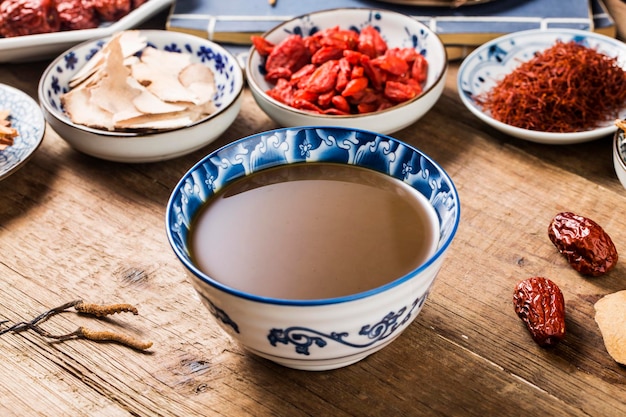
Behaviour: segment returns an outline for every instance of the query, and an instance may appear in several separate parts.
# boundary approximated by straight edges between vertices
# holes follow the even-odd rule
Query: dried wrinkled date
[[[561,254],[565,256],[572,267],[581,274],[593,276],[599,276],[611,270],[617,262],[618,258],[617,250],[608,234],[596,223],[591,219],[569,212],[563,212],[556,215],[551,222],[548,229],[549,238]]]
[[[515,289],[513,299],[515,311],[526,325],[534,341],[541,346],[552,346],[559,342],[565,335],[565,307],[563,294],[557,285],[550,280],[542,277],[532,277],[518,283]]]

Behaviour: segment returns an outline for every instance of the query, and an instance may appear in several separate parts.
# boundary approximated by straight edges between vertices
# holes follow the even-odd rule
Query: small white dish
[[[607,121],[603,126],[592,130],[567,133],[560,133],[536,131],[511,126],[494,119],[477,104],[473,97],[491,89],[498,80],[515,69],[522,62],[530,60],[535,53],[550,48],[557,40],[568,42],[573,40],[608,56],[617,58],[619,65],[626,69],[626,44],[610,37],[587,31],[572,29],[549,29],[545,30],[531,30],[512,33],[498,38],[484,44],[472,52],[462,63],[459,69],[457,81],[460,98],[466,107],[479,119],[506,134],[529,141],[546,144],[573,144],[595,140],[612,134],[615,130],[614,120]],[[618,117],[626,119],[626,108],[624,108]]]
[[[15,128],[18,132],[18,136],[14,138],[14,144],[0,151],[0,180],[3,180],[23,166],[30,158],[35,151],[40,145],[43,139],[46,126],[44,118],[40,108],[36,101],[20,90],[0,83],[0,109],[5,110],[9,110],[10,114],[11,127]]]
[[[109,36],[119,31],[132,28],[155,15],[170,5],[174,0],[149,0],[116,22],[103,23],[100,27],[92,29],[78,30],[39,34],[9,38],[0,38],[0,63],[10,63],[34,61],[53,57],[72,46],[87,40]]]
[[[323,10],[296,17],[278,25],[264,34],[264,38],[274,44],[278,44],[291,34],[301,34],[306,37],[324,29],[338,27],[359,31],[366,26],[375,26],[389,47],[413,48],[428,60],[428,74],[421,94],[409,100],[385,109],[368,113],[343,115],[319,114],[295,108],[280,102],[266,93],[275,86],[264,79],[265,60],[255,48],[251,48],[246,67],[246,78],[251,92],[256,102],[263,111],[278,124],[285,127],[306,126],[338,126],[370,130],[385,134],[389,134],[410,126],[422,117],[436,104],[444,89],[448,63],[445,47],[437,34],[425,25],[410,16],[388,10],[360,8],[338,8],[340,9]]]
[[[216,91],[213,101],[218,110],[196,122],[184,127],[168,130],[131,132],[111,131],[89,127],[72,122],[62,108],[61,96],[69,90],[69,81],[110,38],[96,39],[82,43],[68,50],[52,61],[41,77],[39,85],[39,99],[45,118],[53,130],[76,150],[95,157],[116,162],[137,163],[153,162],[171,159],[190,153],[207,145],[219,137],[234,121],[239,113],[243,99],[244,78],[241,67],[234,56],[224,48],[206,39],[184,33],[161,30],[140,30],[140,34],[145,37],[149,45],[160,50],[185,53],[189,54],[191,62],[203,64],[210,68],[214,74]]]

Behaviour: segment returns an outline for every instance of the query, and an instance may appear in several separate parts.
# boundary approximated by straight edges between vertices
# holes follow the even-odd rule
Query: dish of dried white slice
[[[61,96],[61,102],[66,113],[74,123],[94,128],[116,131],[175,129],[189,125],[215,112],[216,108],[212,100],[215,93],[214,75],[211,69],[201,63],[192,63],[190,54],[161,50],[151,47],[138,31],[126,31],[115,35],[69,82],[71,90]]]

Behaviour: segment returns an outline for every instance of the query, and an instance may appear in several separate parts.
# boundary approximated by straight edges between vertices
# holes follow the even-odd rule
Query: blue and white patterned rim
[[[0,152],[0,180],[7,177],[21,167],[30,157],[42,142],[46,126],[42,112],[37,102],[25,93],[15,88],[0,83],[0,109],[6,110],[10,110],[10,121],[13,128],[17,129],[19,135],[14,140],[14,144]]]
[[[452,180],[438,164],[418,150],[396,139],[368,131],[338,127],[295,127],[274,130],[253,135],[229,144],[213,152],[200,161],[185,174],[174,189],[168,202],[166,216],[166,228],[168,239],[176,255],[197,278],[216,288],[236,296],[272,304],[295,305],[317,305],[338,303],[367,297],[398,285],[428,267],[444,255],[455,234],[460,220],[460,207],[458,194]],[[440,232],[438,250],[427,262],[407,275],[381,287],[355,295],[321,300],[289,300],[261,297],[231,288],[208,277],[192,263],[187,247],[187,237],[192,220],[199,209],[211,196],[233,180],[273,166],[298,162],[330,162],[351,164],[375,170],[392,176],[409,184],[427,198],[434,208],[440,221]]]

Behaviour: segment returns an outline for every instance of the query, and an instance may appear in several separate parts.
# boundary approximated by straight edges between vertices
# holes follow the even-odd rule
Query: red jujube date
[[[565,337],[565,306],[563,294],[557,285],[549,279],[542,277],[532,277],[518,283],[515,289],[513,299],[515,311],[525,324],[533,339],[539,346],[553,346]]]
[[[584,275],[597,276],[604,274],[614,267],[618,259],[618,254],[615,246],[610,237],[599,224],[588,218],[569,212],[563,212],[556,215],[552,220],[549,226],[548,233],[550,239],[560,253],[564,255],[569,263],[575,270]]]

